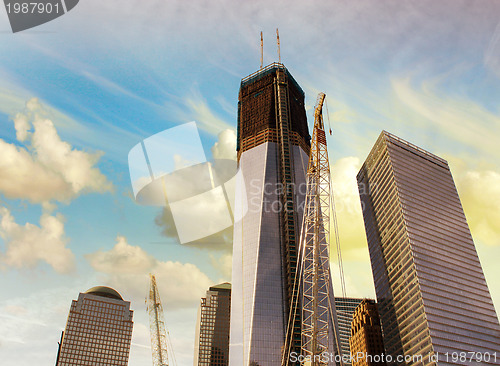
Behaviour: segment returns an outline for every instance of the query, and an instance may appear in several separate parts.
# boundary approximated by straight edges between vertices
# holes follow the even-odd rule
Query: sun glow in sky
[[[197,305],[210,285],[231,280],[231,231],[221,234],[217,241],[195,246],[181,245],[173,234],[171,213],[159,207],[137,205],[134,201],[127,159],[130,150],[147,137],[184,123],[196,120],[206,158],[234,159],[237,98],[240,79],[257,70],[260,64],[260,31],[264,31],[264,65],[276,61],[275,28],[280,29],[281,59],[305,92],[309,125],[318,91],[325,91],[333,136],[328,140],[337,205],[348,296],[375,297],[355,176],[381,130],[387,130],[449,161],[496,309],[500,310],[500,266],[500,54],[500,3],[492,0],[470,1],[251,1],[82,1],[69,13],[47,24],[12,35],[6,13],[0,8],[0,289],[0,358],[5,365],[53,364],[71,302],[80,293],[96,285],[108,285],[119,291],[135,311],[130,366],[151,363],[148,317],[144,305],[150,271],[156,274],[178,365],[192,365]],[[178,162],[188,159],[191,146],[188,141],[181,141]],[[337,272],[338,265],[334,259],[331,267]]]

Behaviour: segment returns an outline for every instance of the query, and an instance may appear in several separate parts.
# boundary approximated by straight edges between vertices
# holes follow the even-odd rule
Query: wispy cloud
[[[486,67],[490,70],[498,77],[500,77],[500,23],[498,23],[492,36],[488,46],[484,54],[484,63]]]
[[[480,105],[469,99],[451,96],[440,93],[435,90],[432,83],[422,82],[419,88],[412,87],[409,79],[394,79],[392,83],[395,94],[399,101],[408,108],[408,112],[414,114],[412,120],[420,121],[418,127],[439,133],[443,140],[452,141],[457,149],[460,145],[472,148],[481,155],[485,154],[497,160],[500,156],[499,146],[500,142],[500,116],[489,111]]]
[[[188,112],[197,123],[199,124],[200,128],[213,135],[217,135],[223,131],[232,128],[233,126],[222,118],[217,115],[208,104],[205,98],[201,94],[194,92],[191,96],[187,97],[185,102],[189,112]]]
[[[11,294],[6,300],[0,300],[0,344],[2,356],[2,362],[7,365],[32,363],[34,354],[38,357],[41,363],[54,363],[57,352],[57,344],[59,340],[67,318],[72,299],[76,299],[81,282],[65,286],[56,286],[49,289],[43,287],[29,291],[24,291],[20,294]],[[29,344],[29,353],[25,350]]]

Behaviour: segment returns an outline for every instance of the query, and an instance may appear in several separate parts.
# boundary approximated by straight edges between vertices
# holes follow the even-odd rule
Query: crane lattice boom
[[[331,196],[330,191],[330,170],[322,111],[325,94],[319,93],[314,115],[314,127],[306,179],[307,184],[301,240],[302,266],[302,354],[308,358],[313,366],[329,364],[320,356],[328,351],[334,340],[329,338],[333,336],[330,296],[330,288],[331,284],[329,260],[329,249],[330,211]]]
[[[149,295],[147,301],[147,309],[149,313],[150,323],[151,347],[152,352],[153,366],[169,366],[169,363],[167,347],[167,339],[165,323],[163,313],[163,309],[160,298],[154,275],[150,275],[150,286]]]

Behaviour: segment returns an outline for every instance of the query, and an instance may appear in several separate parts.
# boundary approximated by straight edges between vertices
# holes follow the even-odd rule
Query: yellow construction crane
[[[150,286],[149,295],[147,299],[147,311],[149,312],[150,324],[151,345],[153,366],[172,366],[176,364],[170,340],[168,337],[168,331],[166,327],[163,313],[163,309],[160,298],[155,276],[150,273]],[[169,353],[171,354],[172,358],[169,363]]]
[[[301,242],[303,260],[302,265],[302,354],[311,360],[311,365],[325,365],[329,364],[323,361],[321,356],[329,350],[329,345],[333,343],[332,336],[330,307],[331,301],[331,281],[328,244],[330,227],[330,171],[325,130],[323,120],[322,109],[325,97],[325,93],[319,93],[314,115],[314,126],[307,174],[306,176],[307,184]]]
[[[307,184],[299,250],[299,267],[294,282],[294,293],[300,294],[297,298],[297,302],[290,313],[288,331],[290,331],[295,318],[301,318],[301,354],[307,365],[315,366],[328,365],[332,362],[322,356],[339,349],[337,317],[335,312],[332,283],[330,269],[329,247],[330,233],[330,223],[334,226],[337,248],[339,250],[338,234],[335,211],[330,179],[330,167],[327,149],[327,141],[322,110],[326,95],[321,92],[318,96],[314,114],[314,125],[306,179]],[[282,365],[290,365],[290,356],[284,353],[290,349],[290,345],[285,345],[282,360]]]

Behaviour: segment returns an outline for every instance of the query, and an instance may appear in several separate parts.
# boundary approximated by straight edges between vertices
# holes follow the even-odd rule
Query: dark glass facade
[[[363,299],[359,298],[351,298],[335,297],[335,301],[338,323],[340,348],[345,359],[344,366],[349,366],[351,364],[346,357],[350,352],[350,348],[349,341],[351,334],[351,325],[353,318],[354,313],[356,309]]]
[[[229,340],[230,318],[231,286],[228,282],[216,286],[210,287],[206,294],[206,297],[201,299],[199,311],[197,330],[197,336],[195,342],[195,351],[194,366],[227,366],[229,361]]]

